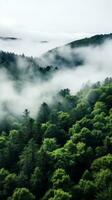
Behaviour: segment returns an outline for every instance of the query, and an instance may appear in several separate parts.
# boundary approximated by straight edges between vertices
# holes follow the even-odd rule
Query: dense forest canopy
[[[77,95],[71,95],[69,89],[62,90],[57,94],[60,100],[51,105],[44,103],[41,106],[40,110],[36,119],[30,118],[30,112],[26,108],[20,121],[16,122],[13,128],[7,131],[8,132],[1,131],[0,138],[0,200],[33,200],[37,199],[46,200],[73,200],[77,199],[82,200],[102,200],[111,199],[112,195],[112,114],[112,79],[107,77],[103,83],[98,82],[90,87],[88,85],[77,93]]]
[[[26,106],[26,108],[21,115],[14,115],[9,108],[6,100],[4,101],[2,106],[5,111],[4,117],[0,118],[0,200],[78,200],[112,200],[112,78],[107,77],[105,80],[97,82],[93,84],[86,84],[76,93],[71,92],[69,88],[58,90],[54,97],[56,99],[50,103],[48,102],[42,102],[35,117],[32,117],[31,112]],[[18,94],[21,94],[23,87],[27,82],[36,85],[44,83],[47,84],[47,81],[51,79],[56,72],[60,70],[62,62],[67,68],[78,67],[83,65],[84,61],[80,56],[76,54],[73,60],[61,57],[58,49],[54,49],[39,59],[38,58],[26,57],[23,55],[19,56],[11,53],[0,52],[0,72],[7,75],[7,76],[12,82]],[[70,48],[75,48],[83,46],[99,46],[107,39],[112,39],[112,34],[96,36],[73,42],[69,44]],[[53,63],[44,63],[46,55],[48,57],[54,53]],[[37,101],[34,109],[37,111],[38,103]],[[16,107],[19,107],[19,101],[16,102]],[[32,88],[30,88],[30,97],[32,94]],[[1,106],[1,116],[3,115]]]

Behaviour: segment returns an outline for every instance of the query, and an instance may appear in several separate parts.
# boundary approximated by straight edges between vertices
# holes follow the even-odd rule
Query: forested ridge
[[[46,61],[44,63],[47,61],[48,63],[46,64],[51,65],[52,65],[56,67],[57,65],[60,68],[64,67],[69,68],[73,67],[71,68],[77,67],[84,64],[84,60],[82,56],[80,56],[82,55],[77,53],[76,49],[82,48],[93,47],[91,48],[99,47],[105,43],[106,42],[112,40],[112,33],[108,34],[105,34],[95,35],[91,37],[87,38],[80,39],[69,43],[65,45],[60,47],[56,47],[56,48],[49,51],[41,56],[39,60],[40,60],[40,62],[41,63],[43,64],[42,60]]]
[[[43,74],[45,75],[47,72],[51,72],[54,70],[61,69],[62,67],[71,68],[77,67],[84,64],[84,58],[81,57],[81,55],[74,51],[78,48],[91,47],[96,47],[100,46],[104,44],[104,42],[112,40],[112,33],[108,34],[103,34],[97,35],[87,38],[85,38],[78,40],[72,42],[60,47],[56,47],[56,48],[49,51],[36,58],[32,57],[28,57],[23,54],[24,55],[17,55],[13,53],[6,52],[0,51],[0,69],[4,67],[4,68],[8,70],[9,74],[14,78],[16,79],[20,79],[21,73],[20,74],[20,69],[19,67],[23,67],[24,64],[26,66],[24,70],[23,69],[22,74],[28,73],[31,71],[33,71],[33,76],[34,74],[38,77]]]
[[[36,78],[37,80],[42,78],[42,80],[44,80],[48,77],[51,77],[49,76],[59,68],[47,65],[49,66],[44,65],[44,67],[41,66],[38,60],[38,58],[28,57],[23,54],[24,55],[17,55],[14,53],[7,52],[1,51],[0,52],[0,70],[5,69],[7,73],[8,73],[10,78],[14,80],[18,85],[18,81],[23,81],[27,79],[30,81]]]
[[[112,78],[106,78],[103,83],[98,82],[91,86],[87,85],[83,88],[75,95],[70,93],[69,89],[60,90],[56,97],[56,101],[50,105],[45,102],[41,105],[40,109],[36,118],[34,119],[30,117],[30,111],[26,109],[24,112],[22,117],[17,120],[5,131],[1,131],[0,136],[0,200],[76,200],[112,200]]]

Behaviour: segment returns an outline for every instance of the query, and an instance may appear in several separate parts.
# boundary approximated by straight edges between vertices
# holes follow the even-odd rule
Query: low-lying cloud
[[[111,56],[112,48],[112,41],[108,41],[100,46],[93,47],[89,47],[74,49],[65,49],[66,51],[64,55],[64,48],[62,52],[63,56],[68,56],[68,59],[72,59],[72,55],[79,54],[84,60],[84,65],[78,66],[71,69],[62,67],[64,68],[59,69],[46,81],[41,79],[29,80],[29,74],[27,74],[24,81],[22,81],[22,86],[21,90],[17,90],[15,86],[17,84],[15,80],[11,79],[5,68],[0,69],[0,107],[1,113],[0,117],[4,117],[8,114],[21,115],[26,108],[30,110],[32,116],[34,117],[37,113],[40,107],[43,102],[51,103],[56,93],[60,90],[65,88],[69,88],[73,94],[76,94],[88,81],[92,83],[103,80],[107,77],[111,77],[112,73],[112,54]],[[25,63],[21,66],[18,61],[18,67],[21,67],[22,71],[25,67]]]
[[[0,25],[0,50],[6,51],[9,52],[13,52],[19,54],[24,54],[28,56],[38,57],[47,51],[61,45],[63,45],[74,40],[81,39],[79,38],[84,38],[85,36],[89,36],[89,34],[80,34],[72,33],[68,34],[64,33],[56,33],[48,32],[34,31],[26,30],[20,31],[20,29],[14,28],[13,29],[5,28]],[[18,38],[15,40],[11,40],[11,38]]]

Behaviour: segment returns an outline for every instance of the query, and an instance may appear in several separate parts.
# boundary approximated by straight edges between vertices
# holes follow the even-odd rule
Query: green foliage
[[[64,190],[59,189],[58,190],[54,190],[54,197],[53,197],[48,200],[70,200],[71,199],[71,195],[69,193],[62,191]]]
[[[64,169],[57,169],[54,173],[51,179],[52,185],[53,183],[53,188],[58,189],[56,188],[60,188],[64,190],[68,190],[68,187],[70,187],[70,179],[69,175],[67,175]]]
[[[45,138],[43,141],[42,149],[43,147],[44,151],[48,151],[51,152],[59,147],[58,146],[56,143],[56,139],[54,138]]]
[[[111,186],[107,188],[102,191],[99,191],[101,192],[97,194],[96,199],[97,200],[108,200],[106,199],[111,200],[112,198],[112,186]]]
[[[24,173],[25,175],[30,176],[30,173],[31,175],[33,169],[34,169],[36,162],[37,151],[38,147],[34,140],[30,140],[28,144],[23,150],[23,151],[20,156],[20,159],[18,163],[20,168]]]
[[[49,120],[50,110],[49,106],[45,103],[43,103],[40,108],[40,111],[39,111],[37,119],[39,123],[45,123]]]
[[[35,200],[35,197],[34,196],[28,189],[24,188],[17,188],[14,192],[11,199],[14,200]]]
[[[12,125],[11,123],[6,132],[1,131],[0,138],[0,200],[66,200],[103,200],[112,199],[112,105],[111,101],[112,89],[112,79],[107,79],[102,83],[97,83],[90,87],[88,85],[75,96],[71,95],[69,89],[62,90],[57,96],[57,100],[54,104],[50,105],[43,103],[35,120],[30,117],[30,112],[26,109],[23,115],[11,129]]]
[[[94,161],[92,164],[91,168],[95,171],[98,171],[100,169],[105,169],[109,168],[112,169],[112,155],[110,154],[107,155],[102,157],[101,157],[95,160]]]

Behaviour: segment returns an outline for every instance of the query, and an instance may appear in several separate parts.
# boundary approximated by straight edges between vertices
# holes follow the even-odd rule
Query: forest
[[[22,116],[14,121],[10,126],[6,124],[5,128],[1,128],[0,139],[0,200],[78,200],[111,200],[112,194],[112,78],[107,78],[102,82],[98,82],[92,85],[86,84],[77,94],[73,95],[68,88],[59,91],[55,98],[57,100],[50,104],[43,102],[35,119],[30,116],[30,110],[25,109]]]

